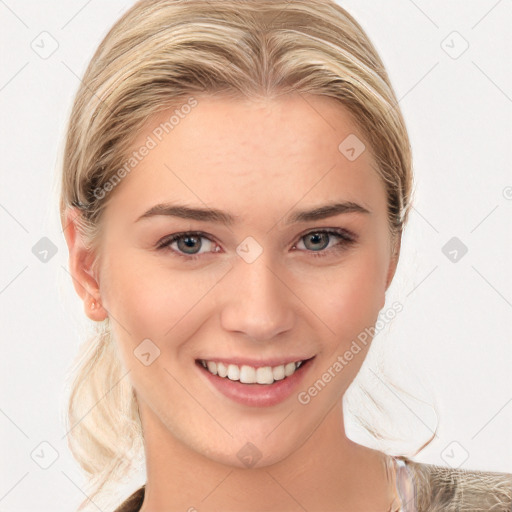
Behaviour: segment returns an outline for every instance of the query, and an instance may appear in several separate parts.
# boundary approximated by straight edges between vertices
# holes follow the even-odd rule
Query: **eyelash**
[[[340,240],[339,243],[329,249],[323,249],[319,251],[305,250],[300,251],[312,253],[312,257],[327,257],[331,251],[338,252],[342,251],[356,242],[356,237],[347,230],[338,228],[326,228],[320,229],[312,230],[300,236],[299,241],[311,234],[322,234],[324,233],[337,236]],[[157,245],[157,250],[171,251],[180,257],[190,261],[200,258],[203,254],[188,255],[171,248],[170,245],[174,242],[182,238],[189,236],[198,236],[209,240],[215,243],[206,233],[199,231],[190,231],[173,234],[161,240]]]

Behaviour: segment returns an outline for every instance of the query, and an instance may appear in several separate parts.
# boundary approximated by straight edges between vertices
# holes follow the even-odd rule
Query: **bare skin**
[[[343,419],[342,396],[358,372],[371,343],[360,344],[360,351],[307,403],[300,403],[297,393],[307,391],[345,353],[363,330],[374,325],[397,266],[387,222],[386,193],[368,144],[358,159],[350,161],[337,147],[350,133],[365,140],[346,109],[331,99],[316,96],[292,95],[257,102],[209,96],[196,96],[198,103],[138,164],[110,194],[104,215],[99,272],[90,271],[91,256],[75,231],[72,208],[68,213],[69,225],[65,232],[70,254],[70,268],[88,317],[99,322],[109,315],[114,337],[137,394],[143,427],[148,480],[142,511],[345,511],[388,511],[396,493],[394,483],[386,471],[386,455],[355,443],[346,436]],[[233,402],[200,377],[195,360],[234,355],[257,359],[293,355],[314,356],[299,389],[283,401],[268,407],[253,407]],[[238,217],[232,225],[160,215],[137,220],[148,208],[163,202],[224,211]],[[289,214],[343,200],[356,203],[370,212],[344,212],[331,217],[286,224]],[[203,236],[187,254],[177,241],[165,249],[156,249],[158,242],[170,234],[201,230]],[[328,228],[344,229],[355,236],[355,242],[347,244],[334,235],[328,235],[319,251],[304,236]],[[170,118],[171,110],[152,118],[140,131],[132,148],[139,149],[162,121]],[[159,348],[160,355],[147,367],[133,353],[145,338]],[[236,247],[250,235],[263,251],[251,264],[238,255]],[[249,442],[257,448],[257,463],[249,467],[237,454]],[[92,297],[102,306],[91,310]]]

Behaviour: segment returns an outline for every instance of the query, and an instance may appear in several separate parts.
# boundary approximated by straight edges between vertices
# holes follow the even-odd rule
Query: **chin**
[[[214,462],[222,464],[232,468],[245,469],[259,469],[271,466],[285,460],[289,455],[295,451],[293,446],[283,446],[281,442],[278,446],[273,443],[260,444],[249,441],[242,443],[238,443],[234,442],[232,447],[226,447],[224,451],[214,451],[202,453],[203,455]]]

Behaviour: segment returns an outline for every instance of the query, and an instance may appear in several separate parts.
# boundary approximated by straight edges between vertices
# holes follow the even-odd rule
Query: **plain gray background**
[[[438,408],[439,428],[436,439],[415,458],[420,461],[466,468],[512,472],[512,395],[511,358],[512,324],[511,225],[512,211],[511,138],[512,87],[510,78],[512,5],[509,0],[470,1],[349,0],[339,2],[363,25],[384,60],[404,114],[412,142],[416,181],[415,204],[405,235],[397,274],[388,294],[388,308],[395,300],[403,303],[403,310],[377,337],[361,377],[395,412],[389,431],[404,440],[379,444],[367,436],[348,415],[346,432],[358,442],[395,453],[409,453],[429,438],[437,421],[432,405]],[[67,120],[80,79],[93,52],[112,24],[133,2],[0,0],[0,36],[3,62],[0,68],[1,148],[0,228],[2,239],[0,291],[2,354],[0,370],[2,389],[0,405],[1,452],[0,511],[73,511],[83,499],[84,478],[67,449],[64,416],[67,377],[88,323],[68,272],[68,252],[58,219],[56,180]],[[389,377],[420,400],[407,400],[397,395],[378,378],[379,363]],[[56,253],[45,262],[35,256],[44,236],[54,244]],[[352,389],[346,399],[357,408],[360,395]],[[129,495],[135,482],[122,491]],[[144,482],[142,473],[133,481]]]

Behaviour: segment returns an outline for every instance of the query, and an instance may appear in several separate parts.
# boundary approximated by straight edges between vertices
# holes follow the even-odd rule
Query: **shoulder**
[[[114,512],[139,512],[143,502],[144,498],[145,489],[145,485],[144,485],[138,489],[132,494],[117,508],[116,508]]]
[[[414,482],[417,512],[453,511],[462,512],[482,512],[492,510],[496,512],[510,512],[512,508],[512,474],[508,473],[461,469],[416,462],[406,458],[402,458]]]

